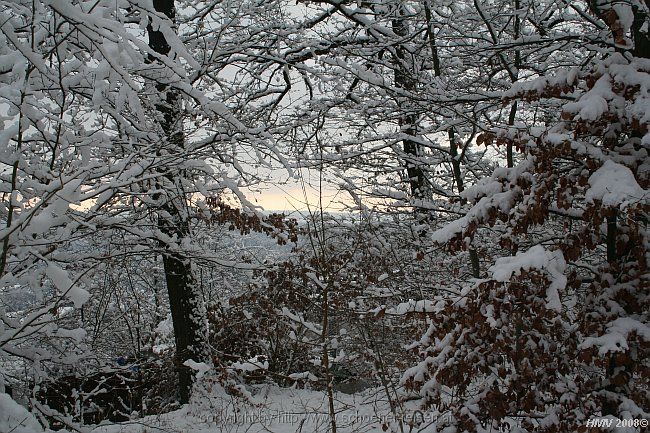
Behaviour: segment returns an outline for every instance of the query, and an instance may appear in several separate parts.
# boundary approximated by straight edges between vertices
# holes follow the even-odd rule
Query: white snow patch
[[[408,302],[401,303],[394,307],[387,309],[386,312],[387,314],[398,315],[404,315],[408,313],[418,312],[423,313],[430,313],[437,312],[441,311],[444,307],[444,301],[439,301],[435,302],[431,300],[420,300],[416,301],[411,298]]]
[[[560,300],[559,291],[566,287],[567,279],[564,273],[567,265],[562,252],[558,250],[552,251],[548,251],[540,245],[536,245],[525,252],[517,253],[516,256],[504,257],[497,259],[494,265],[487,270],[497,282],[507,282],[514,276],[521,275],[522,271],[526,271],[535,269],[545,271],[551,278],[551,283],[547,289],[547,308],[561,311],[562,305]]]
[[[632,26],[634,21],[634,13],[631,7],[631,5],[623,2],[612,4],[612,8],[618,16],[620,23],[624,33],[628,32]]]
[[[578,101],[565,104],[564,109],[573,113],[578,113],[579,117],[584,120],[594,121],[600,119],[609,109],[608,101],[612,100],[615,96],[611,86],[611,77],[607,73],[597,80],[593,88],[584,94]]]
[[[515,189],[494,194],[488,197],[483,197],[462,217],[453,221],[442,228],[437,230],[431,234],[431,240],[440,244],[446,243],[456,236],[463,233],[469,227],[471,222],[481,222],[488,218],[490,209],[497,208],[505,212],[509,211],[515,200],[517,192]]]
[[[76,286],[70,279],[66,271],[51,262],[46,269],[46,274],[52,281],[52,282],[61,293],[73,302],[75,308],[80,308],[89,299],[90,295],[86,290]]]
[[[25,408],[17,403],[6,393],[0,393],[0,432],[25,433],[32,433],[43,432],[44,430],[37,421],[33,414],[29,413]]]
[[[245,362],[234,362],[231,364],[231,368],[237,370],[242,371],[246,371],[250,372],[260,370],[268,370],[269,364],[267,360],[261,360],[256,356]]]
[[[604,335],[597,337],[587,337],[579,347],[583,349],[587,349],[595,346],[598,347],[599,355],[603,356],[609,352],[623,352],[629,348],[627,341],[629,333],[636,332],[644,341],[650,341],[650,327],[646,324],[632,318],[627,317],[625,318],[619,318],[607,324],[607,330]]]
[[[590,187],[587,191],[585,196],[586,202],[592,202],[597,199],[602,202],[604,206],[609,206],[616,207],[620,205],[626,207],[631,204],[650,198],[650,193],[642,188],[637,182],[631,170],[627,167],[608,159],[597,171],[592,174],[588,180]]]
[[[171,317],[170,313],[167,318],[158,323],[158,324],[155,329],[156,334],[160,336],[171,336],[173,332],[173,326]]]
[[[308,372],[297,373],[293,373],[289,375],[289,379],[290,378],[294,380],[307,380],[313,382],[319,381],[318,380],[318,378],[310,372],[306,371]]]
[[[211,369],[211,367],[207,364],[203,362],[197,362],[191,359],[187,360],[182,364],[190,368],[195,371],[197,371],[197,375],[196,376],[197,378],[201,378],[205,373]]]

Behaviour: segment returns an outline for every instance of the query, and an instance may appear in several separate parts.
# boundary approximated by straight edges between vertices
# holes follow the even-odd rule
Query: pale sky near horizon
[[[286,213],[290,213],[296,211],[301,212],[305,212],[309,210],[314,211],[320,208],[322,202],[323,209],[329,211],[342,211],[345,207],[344,203],[349,205],[350,199],[342,192],[337,191],[332,185],[323,187],[322,193],[316,188],[306,185],[304,191],[300,182],[291,182],[284,185],[272,185],[260,191],[251,191],[247,192],[247,199],[254,204],[261,206],[267,211],[281,211]]]

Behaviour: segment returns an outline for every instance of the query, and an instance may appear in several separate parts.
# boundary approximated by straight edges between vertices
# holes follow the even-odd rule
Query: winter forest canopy
[[[641,0],[0,0],[0,432],[297,432],[643,432],[650,418],[650,293],[648,213],[650,209],[650,1]],[[263,199],[265,191],[297,190],[304,203],[293,210]]]

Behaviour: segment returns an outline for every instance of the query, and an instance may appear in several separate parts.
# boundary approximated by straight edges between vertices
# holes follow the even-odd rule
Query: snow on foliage
[[[258,370],[266,370],[269,366],[268,361],[264,360],[260,360],[257,356],[252,358],[245,362],[235,362],[230,365],[232,369],[245,372],[250,372]]]
[[[567,266],[561,251],[554,251],[550,252],[546,250],[540,245],[536,245],[525,252],[519,253],[513,257],[502,257],[497,259],[494,265],[487,270],[497,282],[509,282],[511,278],[534,270],[546,271],[552,280],[547,290],[547,307],[553,309],[560,311],[562,308],[559,292],[565,289],[567,280],[564,274]]]
[[[613,207],[621,207],[623,210],[627,205],[650,201],[650,192],[640,187],[635,178],[631,170],[627,167],[608,159],[600,168],[589,177],[588,182],[590,186],[585,195],[586,202],[600,201],[604,206]]]
[[[75,308],[81,308],[85,302],[89,299],[90,295],[86,290],[76,287],[73,281],[71,280],[66,272],[55,264],[50,263],[46,269],[46,273],[53,283],[59,290],[62,293],[73,302]]]
[[[610,352],[625,352],[629,350],[628,337],[631,333],[636,333],[644,342],[650,342],[650,326],[646,323],[640,322],[639,320],[629,317],[621,317],[607,324],[605,334],[597,337],[586,337],[579,347],[585,349],[596,347],[600,356],[606,355]]]
[[[434,313],[440,311],[441,307],[440,303],[430,300],[417,300],[410,299],[409,301],[401,303],[393,307],[391,307],[385,310],[386,314],[401,315],[405,315],[409,313]]]
[[[611,39],[626,49],[611,50],[601,58],[597,55],[581,68],[558,69],[549,74],[513,85],[504,99],[555,111],[562,118],[543,129],[512,125],[509,129],[499,125],[479,136],[476,143],[510,147],[522,153],[512,168],[498,168],[461,194],[473,204],[465,214],[433,233],[433,239],[457,253],[479,243],[484,235],[504,249],[500,256],[487,256],[489,279],[469,282],[459,296],[447,295],[445,308],[435,315],[420,342],[408,346],[420,355],[420,363],[406,371],[402,379],[408,398],[422,398],[423,406],[439,419],[430,426],[431,431],[483,432],[502,428],[522,432],[578,431],[594,413],[625,419],[647,417],[647,397],[643,377],[647,374],[650,298],[647,281],[648,232],[643,222],[647,219],[650,180],[648,120],[650,69],[647,34],[634,29],[634,22],[648,27],[648,5],[605,1],[589,6]]]
[[[35,433],[44,432],[43,427],[39,424],[34,415],[29,412],[22,406],[17,403],[8,395],[4,393],[0,393],[0,432],[23,433]]]
[[[184,361],[183,365],[187,366],[193,370],[197,372],[196,377],[198,379],[202,377],[206,372],[210,371],[211,367],[207,364],[203,362],[197,362],[191,359]]]

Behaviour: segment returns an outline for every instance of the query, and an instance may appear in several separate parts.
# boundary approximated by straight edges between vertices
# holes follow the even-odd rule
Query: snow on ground
[[[151,416],[125,423],[107,426],[96,427],[91,433],[169,433],[173,432],[210,433],[298,433],[325,432],[330,431],[330,418],[328,414],[328,400],[325,392],[299,389],[288,389],[265,385],[254,387],[250,401],[246,402],[224,394],[199,397],[189,404],[174,412],[157,416]],[[337,431],[341,433],[383,432],[382,424],[395,418],[390,416],[389,405],[381,390],[367,391],[352,395],[335,393],[335,404]]]

